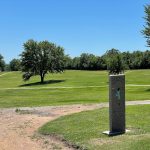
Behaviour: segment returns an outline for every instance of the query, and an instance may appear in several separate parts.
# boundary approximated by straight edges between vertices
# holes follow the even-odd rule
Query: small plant
[[[20,109],[16,108],[15,111],[16,113],[20,112]]]

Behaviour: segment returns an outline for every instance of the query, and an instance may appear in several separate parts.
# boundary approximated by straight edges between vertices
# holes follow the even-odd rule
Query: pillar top
[[[125,76],[125,74],[110,74],[112,75],[108,75],[111,76]]]

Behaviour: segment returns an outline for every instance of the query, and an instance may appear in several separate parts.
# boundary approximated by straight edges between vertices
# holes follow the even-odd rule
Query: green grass
[[[47,74],[45,80],[46,84],[39,84],[40,78],[39,76],[33,77],[29,81],[25,82],[22,79],[22,72],[11,72],[0,77],[0,107],[12,107],[35,106],[58,105],[76,104],[83,103],[81,104],[89,103],[93,103],[108,102],[108,73],[105,71],[66,71],[62,74]],[[128,84],[146,85],[150,85],[150,70],[135,70],[133,71],[128,71],[124,74],[126,74],[126,100],[145,100],[150,99],[150,86],[128,86]],[[73,87],[71,88],[58,88],[54,89],[54,87]],[[87,86],[103,86],[101,87],[85,87]]]
[[[140,150],[149,150],[150,148],[150,105],[142,105],[138,106],[128,106],[127,108],[126,115],[126,119],[127,129],[130,129],[131,131],[123,135],[111,137],[105,136],[107,135],[102,134],[103,131],[108,130],[108,108],[105,108],[92,111],[88,111],[74,114],[73,115],[65,116],[59,118],[53,121],[48,123],[39,129],[39,133],[46,134],[55,135],[60,137],[73,145],[78,146],[82,149],[86,148],[90,150],[101,150],[99,149],[106,150]]]
[[[4,88],[27,87],[35,87],[33,88],[40,87],[50,87],[65,86],[69,86],[67,87],[74,86],[76,87],[81,86],[93,86],[106,85],[108,81],[107,80],[108,75],[107,72],[103,71],[65,71],[64,73],[60,74],[50,74],[46,75],[45,81],[49,81],[50,83],[51,84],[46,84],[42,85],[37,83],[40,81],[40,76],[32,77],[29,81],[25,82],[22,79],[22,73],[20,72],[15,72],[9,73],[1,77],[0,76],[1,85],[0,83],[0,88]]]

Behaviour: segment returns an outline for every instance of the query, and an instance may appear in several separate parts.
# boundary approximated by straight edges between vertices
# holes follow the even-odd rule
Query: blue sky
[[[65,53],[73,57],[79,55],[84,52],[88,53],[92,53],[96,55],[101,55],[105,53],[105,51],[114,48],[118,49],[122,51],[147,50],[145,39],[140,31],[143,29],[144,22],[144,5],[149,4],[149,0],[0,0],[0,52],[4,57],[7,63],[14,58],[18,58],[18,56],[23,50],[23,43],[29,39],[33,39],[39,41],[48,40],[57,44],[65,48]]]

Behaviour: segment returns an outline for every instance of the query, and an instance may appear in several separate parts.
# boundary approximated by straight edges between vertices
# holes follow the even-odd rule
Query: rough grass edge
[[[58,135],[53,133],[48,134],[44,133],[42,133],[40,129],[42,128],[39,128],[38,133],[42,136],[50,136],[50,137],[62,142],[63,143],[69,148],[72,148],[76,150],[88,150],[88,148],[87,147],[83,147],[83,146],[76,144],[78,143],[73,143],[66,140],[62,135]]]

